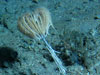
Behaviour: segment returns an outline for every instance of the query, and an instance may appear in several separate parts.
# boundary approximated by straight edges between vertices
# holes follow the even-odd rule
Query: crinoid
[[[51,19],[50,12],[48,11],[49,10],[43,7],[39,7],[41,8],[38,8],[34,11],[32,13],[28,13],[24,15],[18,19],[18,29],[24,34],[32,38],[32,39],[36,38],[34,39],[42,39],[45,43],[46,44],[48,49],[57,65],[63,75],[66,75],[65,69],[63,65],[62,64],[61,60],[59,59],[55,53],[55,50],[53,49],[52,48],[48,43],[45,38],[47,36],[49,28],[50,26],[54,27],[53,26]]]

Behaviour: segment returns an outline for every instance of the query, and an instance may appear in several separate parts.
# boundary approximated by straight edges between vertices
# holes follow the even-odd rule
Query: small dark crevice
[[[5,68],[12,67],[14,62],[18,61],[17,56],[18,58],[18,53],[11,48],[9,47],[0,47],[0,66],[1,68]]]
[[[98,17],[94,17],[94,20],[100,19]]]
[[[43,54],[43,57],[49,61],[52,62],[54,62],[53,58],[51,58],[53,57],[48,54]]]

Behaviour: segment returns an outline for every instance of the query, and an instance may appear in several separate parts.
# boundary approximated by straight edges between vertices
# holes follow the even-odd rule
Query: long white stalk
[[[43,36],[42,37],[43,41],[46,43],[47,47],[53,58],[57,65],[60,70],[60,71],[63,75],[67,75],[66,72],[65,68],[62,64],[61,60],[59,59],[55,53],[55,50],[51,47]]]

